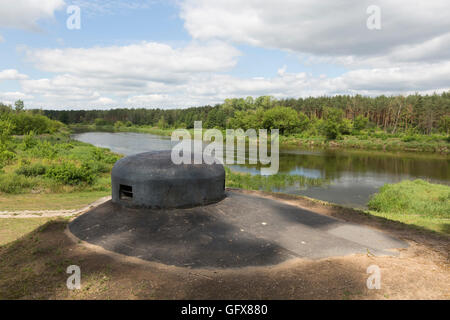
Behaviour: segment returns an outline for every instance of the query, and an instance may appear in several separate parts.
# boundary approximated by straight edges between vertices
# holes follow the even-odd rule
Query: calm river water
[[[450,184],[450,157],[431,154],[409,153],[392,153],[382,152],[311,149],[288,148],[280,150],[280,173],[325,179],[331,183],[318,187],[288,187],[272,191],[304,195],[313,198],[354,207],[364,207],[372,194],[376,192],[384,183],[394,183],[406,179],[415,179],[419,178],[438,183]],[[143,152],[170,149],[173,144],[168,137],[139,133],[124,133],[88,132],[74,135],[75,139],[127,155]],[[259,170],[256,166],[246,165],[233,165],[229,167],[235,171],[248,172],[254,174],[259,174]]]

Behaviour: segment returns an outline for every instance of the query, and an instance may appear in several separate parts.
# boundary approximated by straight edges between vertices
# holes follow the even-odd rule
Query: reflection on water
[[[394,183],[406,179],[415,179],[419,178],[439,183],[450,184],[450,174],[449,170],[450,158],[446,156],[417,154],[413,153],[388,153],[382,152],[330,150],[307,150],[294,148],[280,150],[280,173],[292,175],[298,175],[310,178],[322,178],[332,182],[328,185],[300,188],[293,186],[274,191],[305,195],[314,198],[350,206],[364,207],[372,193],[377,192],[378,188],[386,183]],[[135,133],[122,133],[90,132],[74,135],[75,139],[98,146],[108,148],[115,152],[127,155],[149,151],[170,149],[173,144],[169,137],[163,137],[149,134]],[[259,165],[230,165],[231,170],[256,174],[260,174]]]

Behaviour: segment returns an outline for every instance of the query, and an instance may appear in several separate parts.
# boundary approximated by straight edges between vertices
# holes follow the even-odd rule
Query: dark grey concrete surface
[[[128,207],[163,208],[181,208],[212,203],[223,199],[225,195],[225,172],[222,164],[185,164],[175,165],[171,159],[171,151],[154,151],[128,156],[117,161],[112,170],[111,178],[112,186],[112,202]]]
[[[108,202],[80,216],[70,223],[69,229],[78,238],[115,252],[169,265],[196,267],[215,267],[222,268],[273,265],[294,257],[320,258],[370,252],[376,255],[394,255],[396,251],[387,251],[387,249],[407,247],[407,243],[393,238],[383,233],[361,226],[342,222],[333,218],[318,214],[263,197],[242,194],[238,192],[227,192],[227,197],[220,202],[201,207],[185,209],[164,209],[158,210],[125,208],[112,202]]]

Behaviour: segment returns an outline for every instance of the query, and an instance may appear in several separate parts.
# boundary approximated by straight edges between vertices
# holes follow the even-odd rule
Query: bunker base
[[[265,266],[277,264],[292,258],[305,258],[314,259],[370,252],[375,255],[396,255],[394,248],[407,248],[407,243],[366,227],[348,223],[293,206],[268,198],[228,191],[222,201],[209,205],[184,209],[140,209],[128,208],[109,201],[78,217],[69,224],[69,230],[76,237],[91,244],[97,245],[107,250],[129,256],[137,257],[144,260],[182,267],[203,268],[235,268],[249,266]]]

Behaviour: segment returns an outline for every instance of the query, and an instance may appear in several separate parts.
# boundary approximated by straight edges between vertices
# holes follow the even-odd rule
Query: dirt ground
[[[373,257],[371,253],[315,260],[293,259],[272,267],[249,267],[237,269],[194,269],[169,266],[128,257],[113,253],[77,240],[67,230],[67,220],[51,221],[18,240],[0,248],[0,299],[446,299],[450,299],[450,238],[380,218],[367,215],[355,210],[322,204],[295,196],[246,191],[239,191],[267,196],[323,214],[375,228],[408,242],[410,247],[399,250],[399,257]],[[67,275],[66,268],[70,265],[78,265],[81,269],[81,290],[68,290],[66,286]],[[366,282],[370,275],[366,271],[370,265],[378,265],[381,271],[381,289],[367,289]]]

